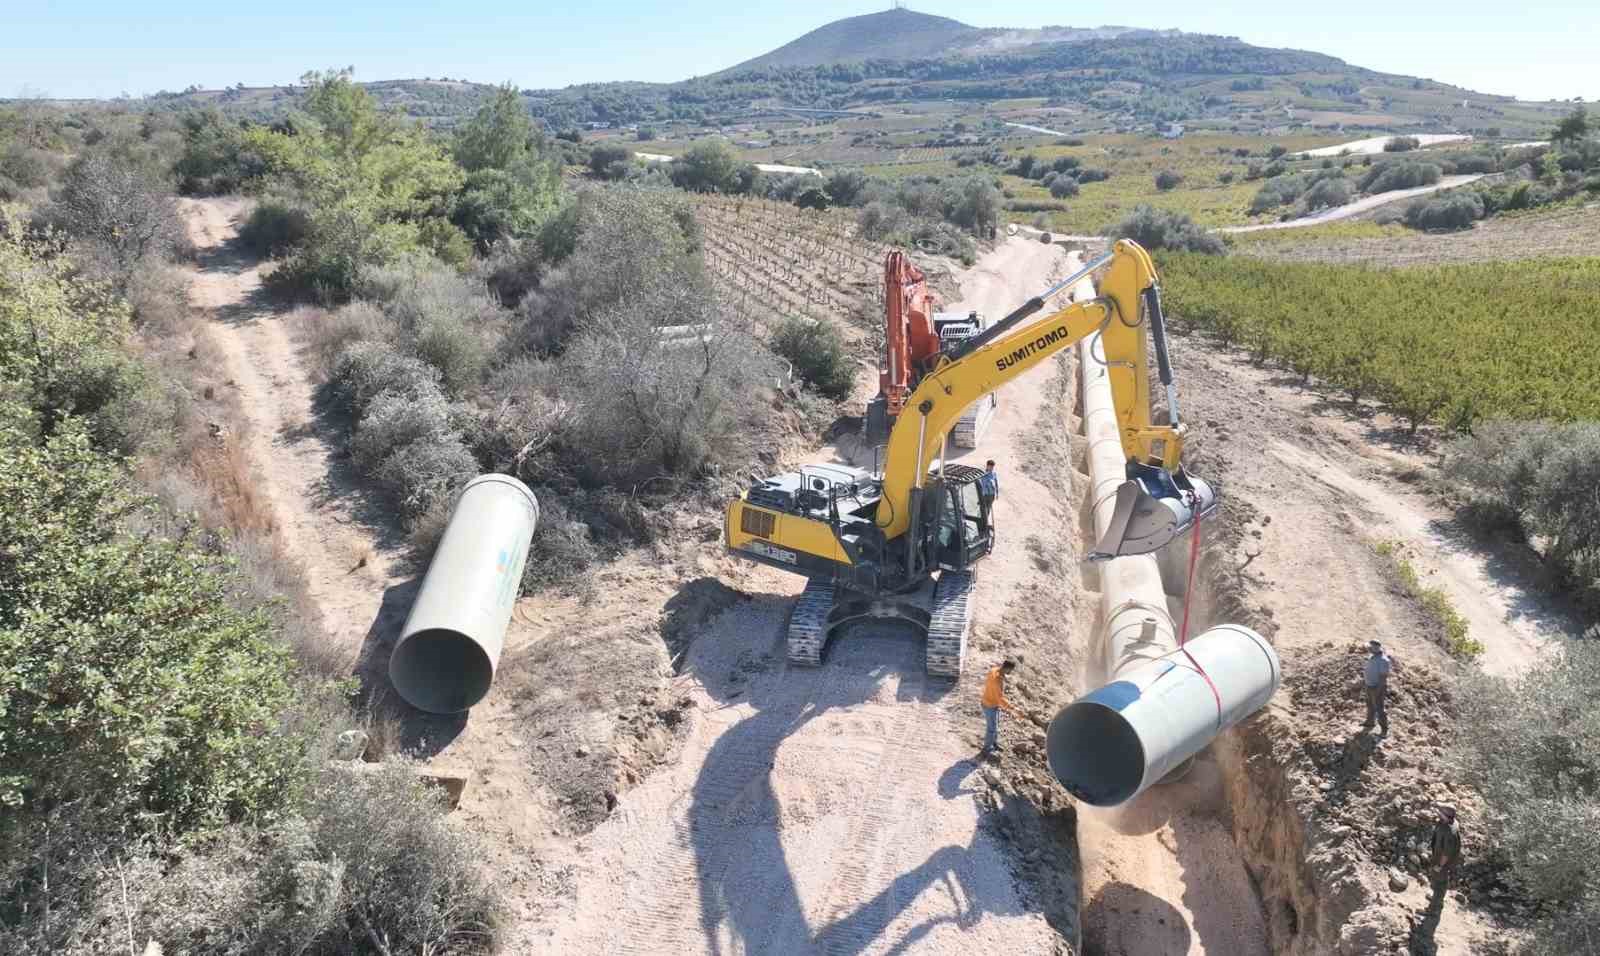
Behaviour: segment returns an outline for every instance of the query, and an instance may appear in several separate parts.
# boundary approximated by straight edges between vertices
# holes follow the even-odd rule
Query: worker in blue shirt
[[[985,473],[977,480],[980,494],[991,501],[997,498],[999,494],[999,487],[998,476],[995,470],[995,460],[987,460]]]

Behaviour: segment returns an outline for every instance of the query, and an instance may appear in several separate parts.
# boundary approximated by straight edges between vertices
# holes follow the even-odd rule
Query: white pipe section
[[[390,660],[390,680],[400,696],[418,709],[435,713],[455,713],[471,708],[487,694],[495,673],[538,518],[538,500],[524,484],[511,476],[494,474],[478,476],[465,486],[426,574]]]
[[[1279,685],[1280,665],[1270,645],[1252,630],[1232,625],[1218,626],[1179,648],[1175,624],[1169,612],[1158,555],[1121,556],[1099,564],[1104,627],[1101,659],[1107,684],[1059,712],[1048,727],[1047,752],[1052,771],[1073,796],[1094,806],[1114,806],[1125,802],[1157,783],[1226,729],[1265,705]],[[1085,434],[1089,444],[1092,514],[1096,540],[1104,538],[1113,516],[1117,489],[1126,479],[1126,464],[1108,376],[1097,334],[1086,339],[1079,348]],[[1165,556],[1169,567],[1188,554],[1188,536],[1172,541]]]
[[[1168,610],[1157,556],[1148,554],[1118,557],[1098,564],[1105,636],[1102,644],[1101,673],[1108,679],[1116,677],[1122,670],[1155,660],[1177,648],[1176,628]],[[1097,356],[1105,356],[1097,333],[1085,339],[1079,349],[1084,415],[1083,425],[1088,444],[1088,462],[1095,540],[1103,539],[1111,523],[1117,490],[1126,479],[1126,461],[1107,368]]]
[[[1047,732],[1047,755],[1052,771],[1075,798],[1094,806],[1109,807],[1124,803],[1158,782],[1220,734],[1264,706],[1279,686],[1282,668],[1272,646],[1255,631],[1236,625],[1220,625],[1187,642],[1182,649],[1122,671],[1118,678],[1058,712]]]

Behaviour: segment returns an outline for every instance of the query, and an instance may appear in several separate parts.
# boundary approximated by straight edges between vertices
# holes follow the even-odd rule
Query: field
[[[1228,237],[1236,251],[1253,256],[1290,261],[1363,262],[1384,265],[1404,265],[1511,261],[1553,256],[1568,257],[1593,255],[1600,246],[1600,205],[1588,200],[1553,207],[1498,215],[1478,223],[1473,229],[1447,233],[1428,233],[1361,220],[1353,220],[1306,228],[1262,231]]]
[[[1492,263],[1387,269],[1366,266],[1270,262],[1246,258],[1169,254],[1159,260],[1168,303],[1176,322],[1214,332],[1227,341],[1248,348],[1256,361],[1278,360],[1303,378],[1315,377],[1346,392],[1353,399],[1375,397],[1408,421],[1413,430],[1430,421],[1463,431],[1482,418],[1573,420],[1600,416],[1600,369],[1591,350],[1573,346],[1600,341],[1600,259],[1544,259],[1522,263],[1512,272]]]
[[[884,246],[855,238],[853,218],[844,214],[801,210],[786,202],[707,196],[698,198],[695,208],[704,235],[706,265],[719,284],[746,303],[762,303],[762,311],[819,318],[848,319],[869,302],[880,303]]]

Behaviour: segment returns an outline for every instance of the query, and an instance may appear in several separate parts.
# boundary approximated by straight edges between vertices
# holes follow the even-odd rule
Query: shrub
[[[1236,173],[1231,170],[1226,170],[1218,174],[1218,181],[1224,185],[1232,183],[1236,177]]]
[[[589,168],[596,177],[608,180],[618,180],[623,178],[632,159],[632,152],[625,147],[616,145],[596,145],[590,152]]]
[[[1456,230],[1470,228],[1484,213],[1484,205],[1477,193],[1467,192],[1452,192],[1446,195],[1418,199],[1409,204],[1404,215],[1404,223],[1411,228],[1427,230]]]
[[[54,172],[54,167],[51,154],[43,150],[33,148],[20,142],[13,142],[0,147],[0,178],[10,180],[18,189],[29,189],[42,187],[48,184]]]
[[[740,163],[729,146],[721,141],[709,140],[697,144],[671,164],[670,175],[675,186],[695,192],[713,192],[730,194],[738,191]]]
[[[826,397],[838,401],[848,398],[855,385],[855,366],[847,353],[842,335],[833,323],[791,316],[780,324],[773,338],[772,348],[777,355],[789,361],[797,375],[811,388]]]
[[[1301,199],[1308,211],[1344,205],[1353,198],[1354,188],[1350,181],[1341,176],[1333,176],[1316,181]]]
[[[1439,182],[1442,170],[1437,165],[1412,161],[1399,161],[1374,165],[1360,180],[1360,189],[1367,193],[1377,193],[1419,187]]]
[[[459,227],[442,218],[428,217],[418,223],[417,238],[419,245],[445,264],[458,269],[466,266],[471,261],[474,250],[474,243]]]
[[[1110,171],[1104,169],[1085,167],[1077,170],[1075,177],[1080,184],[1084,184],[1108,180],[1111,176]]]
[[[1050,194],[1057,199],[1062,199],[1078,195],[1079,191],[1079,183],[1070,177],[1062,176],[1049,185]]]
[[[899,208],[878,200],[866,204],[857,215],[857,234],[867,241],[882,241],[901,232],[907,224],[907,216]]]
[[[1164,170],[1157,173],[1154,180],[1156,188],[1160,191],[1170,191],[1182,183],[1184,176],[1172,170]]]
[[[103,153],[92,153],[77,160],[69,169],[54,205],[56,218],[70,234],[88,244],[98,254],[104,255],[110,268],[123,278],[147,258],[162,258],[170,255],[183,244],[183,232],[174,201],[161,184],[136,166],[118,161]]]
[[[439,372],[417,359],[401,356],[390,343],[359,341],[347,348],[340,357],[325,388],[328,399],[335,407],[352,416],[359,417],[378,394],[386,390],[409,396],[419,396],[438,389]]]
[[[1276,160],[1286,155],[1288,151],[1286,147],[1278,144],[1274,144],[1269,147],[1267,154],[1269,159]]]
[[[449,404],[442,392],[435,388],[413,393],[401,391],[381,391],[373,399],[357,424],[351,443],[352,458],[364,472],[376,472],[385,458],[394,451],[415,442],[438,444],[459,440],[460,436],[451,429]]]
[[[1022,200],[1012,200],[1005,203],[1005,208],[1010,211],[1017,212],[1058,212],[1067,210],[1067,204],[1058,201]]]
[[[128,493],[118,466],[92,450],[85,429],[69,420],[42,446],[14,426],[0,426],[0,552],[0,592],[26,599],[0,601],[0,700],[8,725],[0,740],[0,799],[9,811],[0,824],[0,841],[15,848],[18,825],[85,798],[134,827],[157,826],[178,832],[271,811],[295,788],[291,757],[301,742],[279,729],[279,715],[291,698],[290,666],[285,651],[270,640],[266,616],[236,610],[227,598],[231,585],[215,559],[170,541],[134,533],[139,516],[150,513],[151,502]]]
[[[419,440],[392,450],[371,474],[378,484],[394,500],[407,524],[424,515],[440,502],[449,500],[469,481],[479,473],[478,463],[458,438],[452,435],[444,440]]]
[[[1224,240],[1194,223],[1187,214],[1157,209],[1141,204],[1110,230],[1115,238],[1131,238],[1147,249],[1163,249],[1189,251],[1211,254],[1222,254],[1225,250]]]
[[[1389,153],[1406,152],[1419,149],[1421,145],[1419,138],[1411,136],[1395,136],[1389,138],[1383,146],[1383,151]]]
[[[864,202],[869,180],[860,170],[845,169],[831,172],[825,182],[825,190],[828,198],[835,206],[855,206]]]
[[[307,238],[310,230],[309,216],[302,207],[284,199],[264,199],[256,205],[239,230],[238,236],[241,245],[255,255],[262,257],[280,257]]]
[[[1592,863],[1600,853],[1600,712],[1593,690],[1600,678],[1600,641],[1567,641],[1559,652],[1540,656],[1526,672],[1511,680],[1471,671],[1463,675],[1461,689],[1453,695],[1461,714],[1449,756],[1486,801],[1491,834],[1510,859],[1513,877],[1547,905],[1529,951],[1541,955],[1586,952],[1600,933],[1600,877]]]

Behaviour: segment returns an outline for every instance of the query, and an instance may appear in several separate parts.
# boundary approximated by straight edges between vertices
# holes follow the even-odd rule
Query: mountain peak
[[[937,56],[953,51],[972,41],[982,31],[955,20],[896,7],[888,10],[838,20],[827,24],[767,53],[734,66],[725,72],[731,73],[771,67],[809,67],[876,59],[906,59]]]

